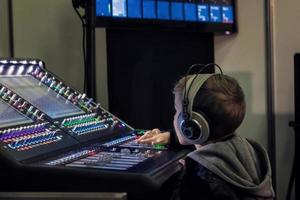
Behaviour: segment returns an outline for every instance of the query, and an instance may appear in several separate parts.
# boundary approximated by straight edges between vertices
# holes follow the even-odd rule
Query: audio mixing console
[[[101,190],[98,186],[97,191],[123,191],[128,192],[129,196],[134,194],[127,182],[134,183],[140,187],[144,184],[148,187],[158,188],[171,176],[178,171],[179,167],[176,161],[188,153],[184,151],[170,151],[164,146],[158,145],[154,146],[138,144],[135,140],[139,137],[134,129],[103,108],[91,98],[67,85],[53,74],[45,69],[43,61],[30,59],[0,59],[0,157],[4,164],[10,166],[19,166],[23,169],[30,170],[21,175],[23,181],[25,176],[32,176],[40,171],[45,176],[49,172],[48,181],[55,177],[58,179],[61,174],[65,175],[69,174],[69,181],[74,177],[85,175],[85,179],[90,180],[99,177],[93,183],[97,182],[97,185],[101,185]],[[16,180],[11,183],[16,190],[18,184],[23,185],[21,180]],[[46,180],[43,184],[39,182],[39,186],[46,190],[49,186]],[[124,180],[124,185],[118,189],[115,183]],[[62,186],[57,182],[56,186],[63,190]],[[60,180],[61,185],[66,182],[64,180]],[[35,184],[27,181],[26,185]],[[10,186],[6,184],[8,191]],[[88,187],[85,185],[83,191]],[[18,179],[17,175],[14,179]]]

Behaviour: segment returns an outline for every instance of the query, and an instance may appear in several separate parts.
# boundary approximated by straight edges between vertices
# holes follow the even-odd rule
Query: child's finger
[[[139,141],[139,143],[148,144],[152,144],[153,142],[154,140],[155,142],[155,138],[151,137],[149,138],[147,138]]]
[[[151,132],[153,131],[148,131],[146,132],[145,133],[145,134],[138,138],[138,141],[144,139],[145,139],[151,136],[152,135]]]

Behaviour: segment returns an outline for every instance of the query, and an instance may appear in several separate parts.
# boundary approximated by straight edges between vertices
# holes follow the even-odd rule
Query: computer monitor
[[[95,8],[96,26],[105,27],[120,27],[141,28],[145,28],[149,27],[153,28],[157,27],[161,28],[190,30],[194,30],[206,32],[236,32],[235,4],[235,0],[95,0]]]

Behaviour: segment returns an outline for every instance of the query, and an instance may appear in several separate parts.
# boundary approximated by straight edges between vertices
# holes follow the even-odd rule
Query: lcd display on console
[[[59,95],[37,80],[31,76],[14,76],[0,77],[0,82],[4,85],[9,88],[29,102],[36,107],[54,119],[67,116],[79,114],[83,114],[85,112],[64,98]]]
[[[30,118],[28,118],[11,107],[6,103],[0,100],[0,128],[14,126],[23,124],[33,122]]]

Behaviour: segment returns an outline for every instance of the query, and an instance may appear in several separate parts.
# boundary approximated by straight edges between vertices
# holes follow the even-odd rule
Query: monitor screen
[[[132,23],[138,23],[139,26],[151,22],[152,25],[162,23],[176,26],[176,23],[183,25],[183,23],[194,26],[201,25],[209,25],[218,26],[217,30],[228,31],[232,30],[234,23],[235,25],[234,4],[233,0],[95,0],[96,22],[97,26],[109,26],[115,23],[119,25],[122,24],[130,25]]]
[[[14,126],[23,124],[33,122],[32,120],[16,110],[10,106],[6,103],[1,100],[0,101],[0,128]]]
[[[6,76],[0,77],[0,82],[4,85],[9,88],[29,102],[36,107],[54,119],[67,116],[79,114],[84,114],[83,110],[73,104],[63,97],[59,95],[51,89],[46,86],[30,75],[24,76]]]

